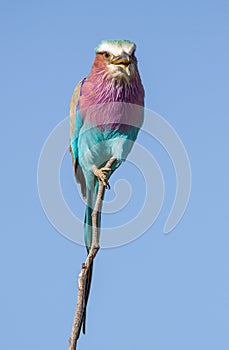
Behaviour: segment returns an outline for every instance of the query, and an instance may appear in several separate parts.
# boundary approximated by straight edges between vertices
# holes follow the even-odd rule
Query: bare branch
[[[93,231],[92,244],[88,255],[86,261],[82,265],[82,269],[78,277],[78,292],[76,309],[73,323],[71,335],[69,341],[69,350],[75,350],[77,345],[77,341],[79,337],[85,308],[86,307],[85,302],[85,289],[88,271],[99,249],[99,239],[98,218],[98,214],[101,210],[102,206],[102,199],[105,191],[105,187],[102,181],[99,181],[99,185],[97,197],[94,209],[92,215],[92,221]],[[114,157],[111,157],[109,161],[106,163],[105,167],[110,168],[116,160]]]

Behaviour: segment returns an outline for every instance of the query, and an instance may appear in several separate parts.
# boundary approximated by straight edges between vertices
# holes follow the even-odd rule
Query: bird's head
[[[107,40],[101,42],[96,48],[96,57],[94,63],[94,67],[98,69],[104,69],[109,77],[117,80],[121,80],[125,79],[127,82],[133,79],[137,71],[137,60],[135,56],[136,45],[132,42],[128,40]]]

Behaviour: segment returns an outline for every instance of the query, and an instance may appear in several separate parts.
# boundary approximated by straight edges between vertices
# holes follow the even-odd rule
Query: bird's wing
[[[78,142],[79,132],[82,125],[82,120],[78,111],[78,105],[81,93],[81,88],[85,79],[84,77],[77,85],[73,93],[70,103],[70,138],[71,136],[70,151],[72,156],[72,160],[74,171],[74,173],[77,183],[80,183],[82,195],[85,200],[86,197],[86,186],[85,179],[81,166],[79,165],[78,158]]]

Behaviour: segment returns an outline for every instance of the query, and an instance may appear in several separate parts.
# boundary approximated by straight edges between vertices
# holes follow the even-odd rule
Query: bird
[[[145,94],[143,85],[140,77],[136,55],[136,44],[129,40],[102,40],[95,50],[95,56],[90,73],[78,83],[73,93],[70,104],[70,149],[75,178],[81,189],[82,195],[86,203],[86,207],[84,223],[84,237],[87,253],[89,253],[92,243],[93,230],[92,215],[98,191],[100,181],[106,189],[110,188],[109,179],[112,174],[126,159],[136,139],[144,119],[144,102]],[[80,327],[85,335],[86,310],[91,284],[93,264],[91,265],[87,276],[84,299],[84,313]],[[101,222],[101,210],[98,214],[98,225],[100,230]],[[112,166],[107,168],[105,163],[112,158]]]

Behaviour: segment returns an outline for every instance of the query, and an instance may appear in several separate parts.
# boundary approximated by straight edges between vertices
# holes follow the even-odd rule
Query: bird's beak
[[[128,54],[124,54],[123,52],[123,54],[117,57],[114,57],[111,61],[110,63],[121,67],[121,68],[125,70],[128,75],[130,75],[130,70],[129,66],[132,62],[131,58]]]

